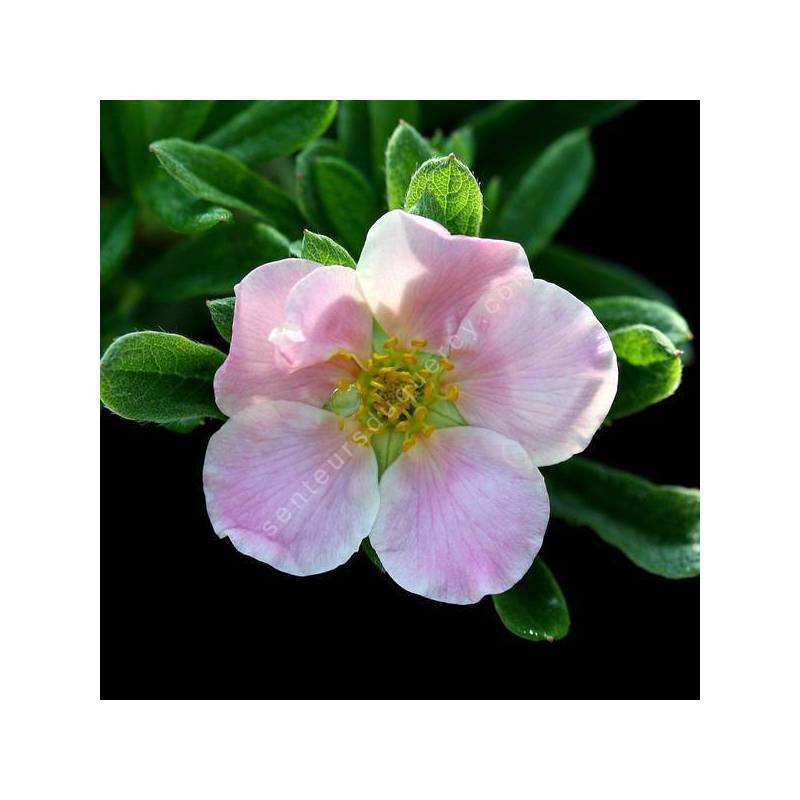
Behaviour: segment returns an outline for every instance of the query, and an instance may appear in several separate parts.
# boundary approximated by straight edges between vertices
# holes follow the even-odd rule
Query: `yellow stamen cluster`
[[[408,349],[402,348],[397,337],[392,336],[384,342],[381,351],[375,352],[363,365],[351,352],[343,351],[337,354],[348,358],[358,364],[360,371],[356,378],[340,380],[338,390],[344,392],[357,391],[358,405],[351,418],[359,424],[359,429],[352,436],[354,442],[367,445],[372,436],[392,429],[404,434],[402,450],[407,451],[421,438],[429,438],[436,428],[427,420],[431,404],[444,399],[454,401],[459,396],[457,383],[442,387],[443,374],[454,367],[450,360],[422,351],[428,343],[423,339],[412,339]],[[340,427],[344,426],[344,418],[340,418]]]

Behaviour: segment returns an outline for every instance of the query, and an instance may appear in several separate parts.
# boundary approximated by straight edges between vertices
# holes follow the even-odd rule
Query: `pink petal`
[[[517,243],[464,236],[453,236],[441,225],[425,218],[394,209],[382,217],[370,228],[357,268],[358,280],[375,317],[388,334],[398,336],[405,346],[413,338],[427,338],[429,350],[446,352],[449,338],[457,329],[464,316],[483,293],[495,286],[511,281],[533,282],[525,251]]]
[[[528,451],[537,467],[560,462],[585,449],[610,409],[617,388],[617,363],[609,337],[588,307],[568,292],[553,284],[537,279],[530,285],[517,285],[479,300],[467,316],[453,341],[449,359],[456,365],[447,378],[458,383],[460,390],[457,406],[469,424],[489,428],[519,441]]]
[[[269,341],[269,332],[284,321],[287,299],[291,290],[299,281],[321,267],[316,263],[299,259],[286,259],[258,267],[247,275],[235,288],[236,298],[231,346],[228,357],[216,374],[214,383],[217,403],[223,412],[230,416],[252,404],[269,399],[292,399],[320,406],[327,400],[335,387],[337,379],[347,373],[339,361],[322,364],[288,375],[276,367],[274,347]]]
[[[338,429],[335,414],[300,403],[281,401],[268,401],[245,409],[227,421],[210,439],[203,474],[207,508],[214,530],[221,537],[228,536],[238,550],[292,575],[310,575],[333,569],[348,560],[368,534],[379,506],[377,464],[373,449],[352,443],[347,433]]]
[[[323,266],[301,279],[292,289],[287,299],[285,316],[282,324],[270,333],[270,342],[274,343],[279,367],[289,372],[326,361],[341,350],[349,351],[365,361],[372,351],[372,316],[359,288],[354,270],[341,266]]]
[[[430,439],[421,441],[386,469],[380,484],[380,510],[369,539],[390,576],[404,589],[437,600],[460,604],[475,603],[485,595],[504,592],[523,577],[540,548],[549,516],[549,502],[543,479],[520,444],[491,431],[473,427],[459,427],[437,430]]]

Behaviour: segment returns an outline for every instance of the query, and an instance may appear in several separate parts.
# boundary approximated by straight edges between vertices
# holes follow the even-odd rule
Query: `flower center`
[[[398,337],[390,337],[384,342],[381,351],[375,352],[363,365],[349,350],[337,353],[355,361],[361,370],[356,377],[341,379],[330,401],[330,408],[340,415],[339,425],[343,430],[346,416],[358,422],[359,428],[353,435],[353,441],[367,445],[371,437],[389,429],[403,433],[402,451],[410,449],[420,437],[429,438],[436,429],[428,417],[433,404],[443,400],[454,402],[458,397],[459,389],[457,384],[442,385],[445,373],[453,368],[452,362],[447,358],[424,352],[427,342],[423,339],[412,339],[410,349],[401,349]]]

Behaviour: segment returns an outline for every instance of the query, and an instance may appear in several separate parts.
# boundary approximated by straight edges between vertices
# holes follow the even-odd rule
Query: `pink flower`
[[[436,222],[393,210],[377,221],[369,233],[356,270],[290,258],[256,268],[237,287],[231,352],[214,379],[217,403],[230,418],[210,440],[204,468],[204,485],[210,519],[218,536],[228,536],[239,550],[290,574],[307,575],[328,571],[348,560],[367,535],[390,576],[405,589],[436,600],[464,604],[507,590],[525,574],[539,550],[549,517],[549,499],[538,467],[560,462],[583,450],[606,415],[616,392],[617,366],[608,335],[585,305],[560,287],[534,278],[522,247],[510,242],[451,235]],[[402,452],[378,482],[378,467],[372,441],[402,440]],[[467,426],[450,427],[438,412],[454,401]],[[373,318],[391,338],[373,349]]]

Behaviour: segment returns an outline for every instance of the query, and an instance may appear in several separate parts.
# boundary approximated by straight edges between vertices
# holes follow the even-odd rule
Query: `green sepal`
[[[372,563],[379,569],[381,573],[387,573],[381,562],[379,557],[367,537],[362,542],[360,548],[361,550]]]
[[[404,438],[404,434],[391,428],[371,437],[370,442],[375,452],[378,465],[378,474],[380,479],[386,470],[400,455],[402,451],[401,448]]]
[[[552,573],[540,558],[537,558],[525,576],[508,591],[492,597],[496,612],[507,629],[519,637],[531,641],[554,641],[566,636],[570,627],[570,618],[565,598]]]

